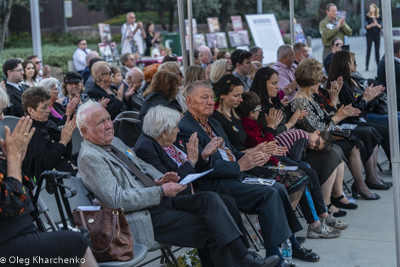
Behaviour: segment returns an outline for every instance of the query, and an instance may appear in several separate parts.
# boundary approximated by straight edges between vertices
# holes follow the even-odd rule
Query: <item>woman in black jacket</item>
[[[369,7],[369,12],[366,17],[365,22],[365,28],[367,31],[366,38],[367,36],[367,41],[366,64],[366,71],[368,71],[369,62],[372,44],[372,42],[374,42],[375,50],[375,56],[376,64],[378,65],[380,59],[379,55],[380,41],[380,33],[383,26],[382,20],[380,19],[379,10],[379,9],[376,4],[372,3],[371,3]]]

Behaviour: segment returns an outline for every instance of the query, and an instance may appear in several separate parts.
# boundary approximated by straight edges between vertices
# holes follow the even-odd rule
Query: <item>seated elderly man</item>
[[[210,141],[216,137],[222,141],[217,152],[209,156],[209,166],[215,170],[203,178],[197,180],[195,186],[202,190],[212,191],[232,196],[235,200],[240,211],[252,214],[257,214],[268,255],[277,255],[281,257],[280,266],[288,266],[279,251],[278,244],[289,238],[292,242],[294,251],[304,254],[312,252],[299,244],[293,233],[301,230],[302,228],[292,209],[287,192],[282,184],[276,183],[272,186],[264,186],[242,183],[247,171],[252,170],[266,164],[265,154],[259,151],[255,151],[246,154],[238,151],[233,147],[219,122],[209,116],[214,113],[214,93],[210,84],[205,81],[196,81],[188,86],[186,99],[188,110],[179,124],[179,137],[187,142],[195,131],[199,140],[199,156]]]
[[[148,248],[152,247],[154,240],[173,245],[198,248],[204,266],[274,266],[278,261],[277,256],[262,258],[254,253],[249,253],[241,239],[242,235],[230,213],[238,211],[228,209],[216,193],[204,192],[179,196],[175,196],[187,187],[177,183],[179,176],[173,172],[162,173],[136,156],[122,141],[114,136],[113,125],[109,113],[99,104],[89,100],[79,108],[77,114],[77,125],[84,139],[78,159],[80,175],[85,186],[99,199],[113,208],[124,208],[125,214],[130,225],[133,236],[135,242],[145,244]]]
[[[294,64],[295,55],[292,46],[286,44],[279,47],[277,51],[277,60],[273,67],[277,71],[279,75],[279,80],[278,85],[280,89],[284,94],[291,102],[298,88],[298,85],[295,79],[295,75],[294,75],[296,67]],[[280,98],[283,98],[282,94],[280,93]]]
[[[141,89],[145,76],[144,78],[144,73],[138,68],[134,67],[128,71],[126,77],[123,81],[124,87],[124,92],[128,92],[129,86],[133,87],[134,92],[131,96],[131,110],[135,111],[139,111],[142,107],[144,100],[143,96],[143,92]]]

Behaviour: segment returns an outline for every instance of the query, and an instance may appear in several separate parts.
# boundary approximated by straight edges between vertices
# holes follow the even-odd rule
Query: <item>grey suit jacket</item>
[[[101,147],[94,144],[87,140],[83,140],[78,159],[79,175],[87,189],[93,193],[99,200],[114,208],[123,208],[133,236],[134,242],[145,245],[149,248],[153,247],[154,239],[153,227],[150,214],[147,209],[160,204],[161,200],[159,189],[156,187],[143,188],[137,181],[135,177],[116,159]],[[164,175],[152,166],[146,163],[135,155],[131,160],[144,172],[150,175],[154,179],[159,179]],[[118,137],[113,138],[112,145],[124,152],[129,149],[133,154],[133,149],[127,147]]]

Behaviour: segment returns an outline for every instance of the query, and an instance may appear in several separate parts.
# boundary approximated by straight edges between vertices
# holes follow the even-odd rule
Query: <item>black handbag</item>
[[[388,108],[387,97],[386,93],[381,93],[380,95],[370,102],[370,112],[382,115],[384,115],[388,114]]]
[[[350,140],[351,138],[351,134],[350,130],[331,130],[330,133],[336,141],[341,140]]]

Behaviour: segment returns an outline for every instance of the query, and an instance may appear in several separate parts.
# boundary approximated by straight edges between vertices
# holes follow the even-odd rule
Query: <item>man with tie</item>
[[[162,173],[136,156],[131,148],[127,146],[119,139],[114,136],[114,128],[109,113],[98,103],[90,100],[78,108],[76,120],[79,131],[84,139],[78,158],[79,174],[85,186],[101,201],[114,208],[123,208],[133,236],[134,242],[145,245],[149,248],[153,247],[154,240],[172,245],[198,248],[199,253],[203,266],[274,266],[280,260],[275,256],[263,258],[257,254],[248,251],[242,238],[244,238],[234,218],[238,213],[236,206],[227,207],[218,195],[212,192],[204,192],[175,196],[187,187],[178,183],[179,177],[173,172]]]
[[[80,73],[80,75],[85,68],[86,66],[86,57],[87,55],[91,50],[87,48],[87,41],[84,39],[79,39],[77,43],[78,47],[74,53],[73,56],[73,63],[76,71]]]
[[[5,86],[10,99],[11,106],[6,110],[5,115],[10,115],[20,117],[24,115],[23,108],[22,110],[21,96],[24,91],[23,87],[19,83],[23,80],[23,76],[24,72],[20,59],[12,58],[5,61],[3,65],[3,72],[7,80]]]
[[[233,73],[236,76],[241,80],[244,86],[244,91],[249,91],[252,83],[252,79],[247,76],[250,72],[252,64],[251,62],[252,54],[248,51],[240,49],[234,51],[231,55],[231,57],[232,65],[235,69]]]

